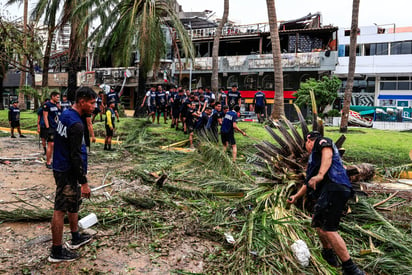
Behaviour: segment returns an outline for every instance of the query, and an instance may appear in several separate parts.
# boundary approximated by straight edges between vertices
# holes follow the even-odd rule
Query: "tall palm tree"
[[[218,27],[217,27],[214,39],[212,53],[212,73],[211,86],[213,93],[217,93],[219,87],[218,86],[218,70],[219,72],[218,63],[218,59],[219,47],[220,39],[222,32],[222,30],[227,21],[229,12],[229,0],[224,0],[224,10],[223,15]]]
[[[164,27],[168,27],[169,31],[176,32],[181,42],[183,52],[186,58],[193,58],[194,49],[191,41],[173,6],[173,1],[169,0],[105,0],[101,1],[91,0],[86,0],[77,8],[91,10],[81,23],[80,30],[87,24],[98,18],[99,18],[101,23],[90,35],[88,41],[92,41],[98,46],[96,53],[101,56],[107,56],[111,55],[115,66],[130,66],[132,53],[137,49],[140,55],[140,62],[139,67],[140,73],[144,74],[158,66],[162,57],[164,57],[166,44],[165,43]]]
[[[42,77],[42,87],[44,88],[48,86],[48,76],[50,60],[52,42],[53,40],[54,34],[58,26],[56,24],[56,19],[57,18],[61,0],[39,0],[33,10],[31,15],[35,22],[39,22],[43,15],[43,23],[47,28],[47,38],[46,45],[44,50],[43,61],[42,68],[43,66]]]
[[[267,4],[268,18],[269,20],[270,34],[272,46],[273,61],[274,67],[275,89],[275,92],[273,108],[271,116],[274,119],[280,119],[284,114],[284,107],[283,84],[283,72],[281,59],[281,55],[279,35],[276,12],[275,4],[275,0],[266,0]]]
[[[358,29],[358,24],[359,10],[360,0],[353,0],[352,13],[352,18],[350,36],[349,62],[348,74],[347,79],[344,96],[344,101],[343,105],[341,122],[340,129],[340,133],[346,133],[348,126],[348,119],[353,87],[354,78],[356,63],[356,52]]]

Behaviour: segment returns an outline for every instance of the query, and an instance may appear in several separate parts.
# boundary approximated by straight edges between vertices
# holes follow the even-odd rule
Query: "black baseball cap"
[[[322,134],[320,132],[316,131],[312,131],[308,133],[305,138],[305,141],[309,139],[313,139],[315,138],[322,137]]]
[[[18,103],[18,100],[12,100],[11,104],[12,102],[12,104],[17,103]]]

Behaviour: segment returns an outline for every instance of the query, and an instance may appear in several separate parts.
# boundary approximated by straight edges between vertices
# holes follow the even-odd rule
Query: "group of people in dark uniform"
[[[37,112],[38,117],[37,124],[37,130],[41,139],[44,152],[46,156],[46,167],[52,170],[52,161],[54,145],[54,136],[58,126],[59,118],[64,111],[70,109],[75,102],[68,100],[67,95],[56,92],[52,92],[49,99],[47,98]],[[119,120],[119,115],[117,109],[117,105],[120,101],[118,94],[112,88],[108,94],[106,94],[101,90],[97,96],[93,112],[90,114],[84,114],[82,118],[86,126],[85,130],[85,142],[88,148],[90,147],[90,143],[96,141],[93,129],[93,124],[97,116],[100,115],[100,121],[102,121],[102,115],[105,114],[105,122],[106,134],[104,150],[112,150],[111,145],[111,139],[113,135],[115,127],[115,119]],[[60,96],[62,96],[62,100],[60,102]]]
[[[182,129],[184,133],[189,135],[190,148],[193,148],[193,143],[194,133],[216,143],[219,141],[219,132],[218,127],[221,126],[220,131],[222,143],[225,150],[230,144],[232,148],[233,161],[236,161],[237,150],[234,132],[236,131],[246,135],[237,125],[237,121],[240,116],[241,95],[234,84],[230,92],[226,93],[221,88],[217,96],[208,88],[204,88],[200,87],[192,91],[186,90],[181,87],[176,88],[172,87],[167,91],[160,85],[156,86],[152,86],[145,96],[141,105],[142,108],[146,103],[148,116],[152,118],[154,124],[157,113],[157,123],[160,124],[160,117],[163,113],[164,123],[167,123],[167,118],[171,117],[171,127],[177,130]],[[178,127],[181,123],[181,128]]]

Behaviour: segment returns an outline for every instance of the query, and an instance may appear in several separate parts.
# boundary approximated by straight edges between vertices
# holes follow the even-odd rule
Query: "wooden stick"
[[[106,187],[110,186],[114,184],[114,182],[107,184],[93,188],[92,187],[91,192],[93,192]]]
[[[162,146],[159,148],[164,149],[169,148],[175,146],[187,143],[189,140],[190,139],[185,139],[187,140],[180,141],[166,146]]]
[[[387,198],[383,200],[382,201],[377,203],[373,205],[373,208],[377,208],[376,207],[383,204],[391,199],[396,196],[399,192],[400,191],[397,191],[391,195]]]

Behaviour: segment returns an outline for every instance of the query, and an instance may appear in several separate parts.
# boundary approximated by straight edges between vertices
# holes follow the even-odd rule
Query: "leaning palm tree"
[[[167,0],[106,0],[102,1],[90,0],[86,0],[76,9],[75,14],[81,9],[87,9],[91,10],[81,23],[79,28],[82,29],[87,24],[98,18],[101,23],[90,35],[88,41],[94,43],[97,47],[96,54],[99,56],[111,56],[115,66],[128,66],[131,62],[132,53],[137,49],[140,55],[140,73],[145,74],[152,69],[158,67],[160,60],[164,55],[166,47],[164,31],[166,27],[170,32],[176,32],[180,40],[185,57],[189,58],[193,58],[194,54],[193,46],[191,41],[173,6],[173,1]]]
[[[352,13],[352,19],[350,35],[349,63],[349,67],[347,80],[345,90],[343,107],[342,112],[342,116],[340,128],[341,133],[347,133],[349,111],[350,107],[354,78],[356,62],[356,50],[357,42],[358,24],[359,10],[360,0],[353,0]]]
[[[284,114],[284,108],[283,85],[283,72],[281,59],[281,55],[279,35],[276,12],[275,4],[275,0],[266,0],[267,4],[268,17],[269,21],[270,33],[272,46],[273,62],[274,66],[275,88],[275,92],[273,108],[271,116],[274,119],[280,119]]]
[[[212,72],[211,87],[213,92],[217,93],[218,89],[218,73],[219,69],[218,64],[218,59],[219,47],[220,39],[222,32],[222,30],[227,21],[229,12],[229,0],[224,0],[224,10],[223,15],[218,27],[217,27],[214,39],[212,53]]]

